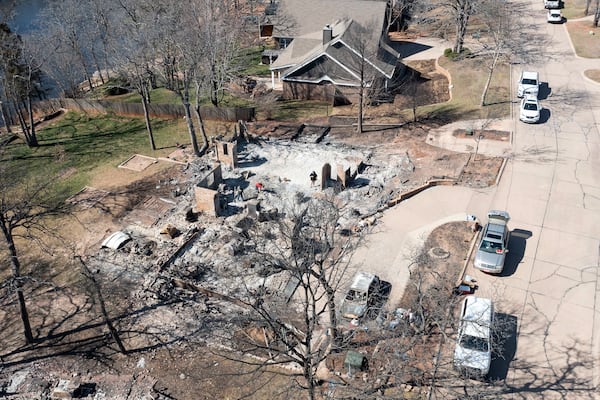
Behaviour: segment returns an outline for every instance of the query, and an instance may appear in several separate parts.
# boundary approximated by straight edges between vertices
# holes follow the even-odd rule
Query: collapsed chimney
[[[333,36],[332,28],[328,23],[323,29],[323,43],[324,45],[328,43],[332,40]]]

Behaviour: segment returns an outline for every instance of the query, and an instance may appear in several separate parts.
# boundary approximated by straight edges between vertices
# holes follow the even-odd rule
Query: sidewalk
[[[494,157],[508,157],[512,152],[513,121],[509,119],[503,119],[501,120],[476,120],[458,121],[430,131],[426,140],[428,144],[438,147],[457,152],[466,153],[473,153],[477,147],[478,154]],[[478,137],[477,132],[482,130],[492,130],[505,131],[509,133],[509,141],[485,139],[478,142]],[[473,137],[465,138],[454,137],[453,132],[458,129],[471,129],[474,133]]]

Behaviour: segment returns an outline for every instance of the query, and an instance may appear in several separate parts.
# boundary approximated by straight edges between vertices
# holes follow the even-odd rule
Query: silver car
[[[488,212],[488,221],[482,232],[481,237],[474,261],[474,267],[485,272],[497,274],[501,273],[504,267],[506,255],[508,252],[508,244],[510,233],[507,224],[510,218],[509,214],[505,211],[492,210]]]

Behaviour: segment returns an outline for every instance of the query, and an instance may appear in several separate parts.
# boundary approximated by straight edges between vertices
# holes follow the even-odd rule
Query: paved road
[[[475,191],[467,188],[437,187],[397,206],[385,214],[379,232],[370,238],[370,245],[356,252],[356,260],[368,270],[372,268],[401,287],[406,281],[407,255],[425,232],[446,221],[463,218],[465,214],[474,214],[482,218],[489,209],[507,210],[511,215],[512,235],[506,269],[502,276],[485,275],[471,268],[467,272],[477,278],[480,285],[478,295],[490,297],[495,301],[498,315],[509,329],[504,353],[507,361],[494,361],[492,376],[505,381],[509,398],[538,399],[600,399],[600,392],[593,389],[600,384],[600,287],[599,283],[600,223],[600,86],[583,77],[583,70],[600,67],[600,61],[582,59],[575,56],[564,25],[547,25],[541,1],[535,0],[526,6],[540,11],[529,16],[532,28],[548,40],[536,63],[512,66],[514,83],[521,69],[538,70],[544,83],[539,97],[546,108],[539,125],[526,125],[514,120],[508,122],[514,131],[512,149],[481,146],[491,155],[509,154],[509,160],[498,187]],[[469,146],[438,135],[429,142],[463,152]],[[512,112],[518,117],[518,103],[516,97]]]
[[[547,35],[553,45],[546,47],[542,58],[534,64],[513,66],[513,81],[517,80],[521,69],[539,70],[543,83],[540,98],[545,109],[540,125],[528,125],[514,121],[513,154],[498,188],[494,192],[490,207],[507,210],[511,215],[510,227],[513,231],[506,273],[499,277],[489,276],[470,270],[480,281],[480,294],[494,298],[500,312],[516,321],[516,349],[506,349],[507,354],[512,360],[505,380],[513,398],[600,398],[600,392],[593,390],[600,382],[600,298],[599,271],[600,227],[600,85],[591,82],[582,75],[586,68],[600,68],[600,60],[586,60],[575,57],[564,25],[546,25],[541,9],[537,29]],[[496,376],[503,378],[507,371],[495,371]],[[514,103],[514,115],[518,117],[518,104]],[[495,368],[506,368],[505,363],[498,363]],[[530,6],[539,6],[537,1]]]

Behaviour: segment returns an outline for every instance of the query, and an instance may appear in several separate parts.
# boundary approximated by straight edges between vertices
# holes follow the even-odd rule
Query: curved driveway
[[[543,83],[540,98],[545,110],[540,124],[528,125],[512,121],[514,134],[512,152],[499,186],[477,192],[468,188],[438,187],[425,192],[387,212],[382,220],[381,231],[371,236],[369,246],[358,250],[355,260],[380,272],[385,280],[387,274],[399,284],[406,280],[404,270],[411,247],[424,232],[447,220],[464,218],[464,214],[474,214],[483,219],[488,209],[502,209],[510,212],[512,236],[504,276],[490,276],[468,268],[468,273],[476,277],[480,286],[478,295],[494,298],[497,311],[504,321],[514,321],[516,339],[508,342],[506,365],[498,364],[504,371],[492,371],[497,378],[504,379],[509,398],[574,398],[600,398],[600,393],[594,389],[600,384],[600,289],[599,278],[600,228],[600,86],[584,77],[583,70],[600,67],[600,60],[581,59],[575,56],[564,25],[545,24],[545,13],[537,0],[530,7],[540,8],[536,29],[548,37],[549,42],[539,64],[513,65],[513,83],[522,69],[538,70]],[[518,116],[518,102],[514,98],[513,114]]]

